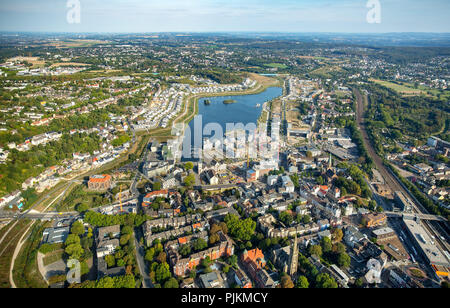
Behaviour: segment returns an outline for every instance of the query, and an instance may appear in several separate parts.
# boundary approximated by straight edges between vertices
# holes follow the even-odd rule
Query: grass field
[[[80,184],[80,185],[72,187],[71,191],[66,193],[65,198],[57,205],[56,210],[59,212],[66,212],[75,211],[76,205],[81,204],[86,204],[89,208],[93,208],[100,204],[98,200],[102,200],[103,193],[92,192],[88,190],[84,184]]]
[[[123,71],[119,70],[116,70],[113,69],[109,70],[94,70],[86,72],[86,73],[91,74],[104,74],[119,73]]]
[[[323,57],[311,56],[300,56],[297,58],[304,59],[312,59],[322,61],[331,60],[328,58]]]
[[[269,64],[265,64],[266,67],[273,68],[284,69],[288,68],[288,66],[284,64],[280,63],[271,63]]]
[[[435,98],[439,93],[444,97],[450,97],[450,91],[442,91],[437,89],[433,89],[420,85],[416,89],[413,84],[401,82],[395,83],[393,82],[374,79],[370,79],[370,81],[390,89],[404,96],[412,96],[423,95],[430,96],[429,91]]]
[[[270,87],[280,86],[280,81],[276,79],[261,75],[253,73],[249,73],[248,75],[250,79],[257,81],[257,82],[265,88]]]
[[[57,250],[59,251],[55,251],[48,254],[43,258],[43,262],[44,266],[47,266],[56,262],[62,259],[64,254],[64,250]]]
[[[62,67],[71,66],[78,67],[85,66],[89,66],[90,64],[81,63],[69,62],[62,62],[58,63],[55,63],[50,66],[50,68]]]
[[[337,97],[337,98],[342,99],[347,98],[351,98],[351,93],[349,94],[343,91],[335,91],[335,93]]]
[[[418,95],[425,94],[427,93],[419,89],[414,89],[413,87],[409,87],[407,86],[394,83],[387,81],[377,80],[375,79],[371,79],[370,81],[393,90],[401,94],[412,95]]]
[[[25,62],[25,61],[31,64],[32,64],[32,68],[40,68],[45,66],[45,61],[39,59],[39,57],[22,57],[18,56],[20,57],[15,57],[7,60],[6,62]]]
[[[97,45],[107,44],[111,43],[107,41],[93,40],[63,40],[65,41],[61,41],[51,42],[45,45],[48,46],[59,48],[84,48],[91,47]]]
[[[412,275],[413,276],[417,278],[422,279],[426,277],[426,275],[422,270],[415,268],[410,268],[409,271]]]
[[[310,75],[325,78],[332,78],[332,73],[338,73],[343,71],[343,69],[337,66],[325,66],[310,72],[309,73]]]

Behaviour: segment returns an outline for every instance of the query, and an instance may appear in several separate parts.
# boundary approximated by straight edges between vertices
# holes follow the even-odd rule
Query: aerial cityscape
[[[164,288],[189,289],[180,302],[201,303],[195,289],[449,288],[450,284],[450,38],[449,1],[399,1],[395,4],[381,1],[277,1],[165,1],[113,1],[103,10],[103,1],[8,0],[0,3],[0,237],[0,288]],[[247,302],[266,301],[269,293],[251,293]],[[241,299],[227,294],[226,303],[236,303]]]

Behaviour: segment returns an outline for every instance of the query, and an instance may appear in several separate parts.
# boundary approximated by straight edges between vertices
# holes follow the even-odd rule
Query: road
[[[408,190],[407,191],[395,176],[388,170],[380,156],[378,156],[373,147],[364,124],[364,109],[367,102],[367,97],[363,97],[359,90],[353,89],[357,100],[356,109],[357,124],[362,134],[365,146],[368,152],[368,154],[373,160],[376,167],[384,179],[388,187],[394,191],[402,191],[406,196],[410,196],[412,202],[413,202],[415,209],[414,209],[417,214],[423,214],[427,215],[430,213],[419,203],[418,203]],[[446,232],[441,228],[437,222],[430,222],[422,221],[423,224],[428,231],[435,236],[436,239],[439,244],[441,250],[448,250],[448,244],[444,241],[441,240],[441,235],[448,239]],[[435,228],[439,229],[441,233],[437,232]]]
[[[417,218],[421,220],[438,221],[442,222],[446,222],[448,221],[444,218],[440,216],[433,215],[419,214],[414,213],[410,214],[406,214],[397,212],[393,212],[385,211],[384,213],[389,217],[394,217],[401,218],[404,216],[411,216]]]
[[[57,218],[60,218],[76,216],[79,214],[76,212],[67,212],[63,213],[49,212],[46,213],[47,210],[65,194],[76,181],[70,181],[67,185],[65,189],[48,204],[41,212],[33,211],[34,208],[46,200],[50,197],[51,193],[49,193],[43,198],[34,205],[34,206],[23,213],[20,214],[11,212],[0,211],[0,218],[24,219],[39,220],[49,220]]]
[[[148,274],[149,270],[146,264],[145,257],[145,250],[143,246],[139,244],[140,240],[140,236],[141,230],[135,230],[134,234],[135,236],[135,240],[136,258],[142,279],[143,288],[154,288],[154,286]]]

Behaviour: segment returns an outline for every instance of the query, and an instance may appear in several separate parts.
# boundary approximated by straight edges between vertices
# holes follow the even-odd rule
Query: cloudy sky
[[[369,24],[366,17],[370,9],[366,7],[369,0],[71,0],[81,2],[81,23],[71,25],[67,20],[67,0],[0,0],[0,31],[72,32],[225,32],[229,31],[268,32],[450,32],[450,0],[379,0],[381,7],[381,24]]]

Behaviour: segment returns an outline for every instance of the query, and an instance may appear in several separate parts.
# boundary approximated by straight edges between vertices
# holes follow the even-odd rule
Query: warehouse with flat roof
[[[405,217],[403,221],[409,233],[415,241],[416,246],[420,248],[420,250],[430,264],[431,265],[439,266],[448,267],[450,266],[450,262],[442,252],[438,248],[436,244],[426,231],[419,223],[412,219],[409,219]]]
[[[52,244],[63,243],[64,243],[68,236],[70,232],[70,227],[61,227],[59,228],[48,228],[44,230],[43,235],[42,243]]]

